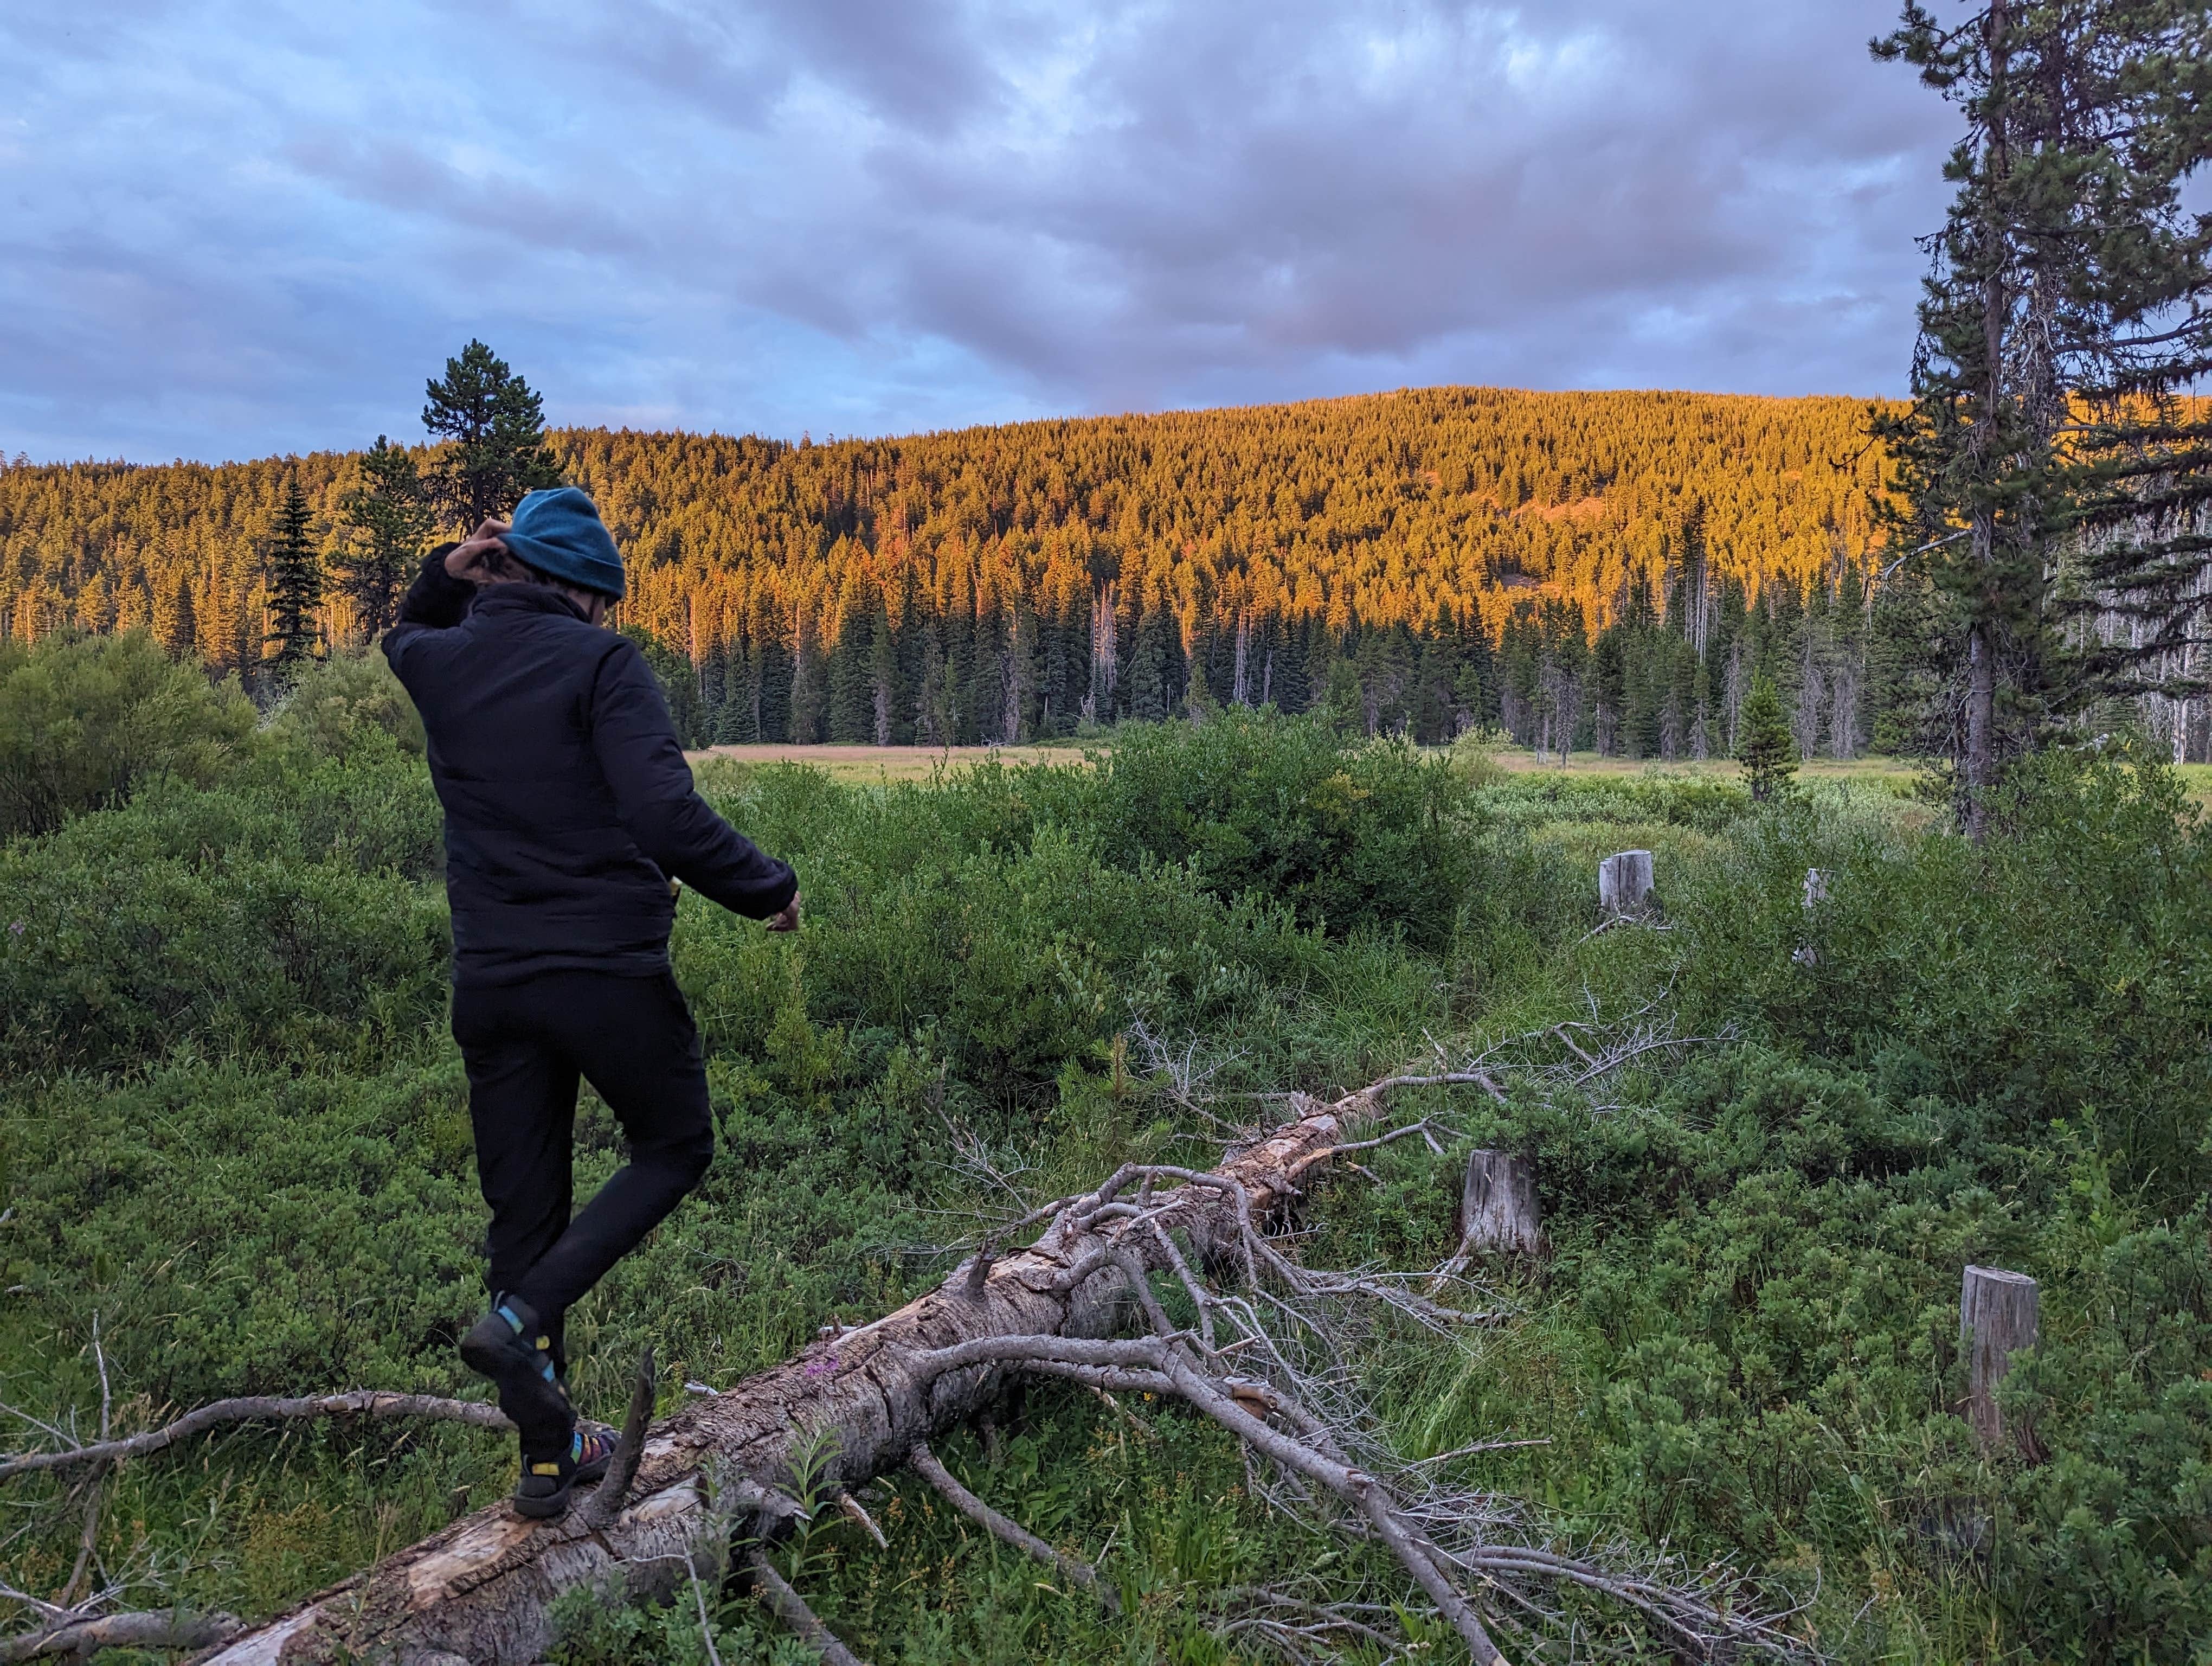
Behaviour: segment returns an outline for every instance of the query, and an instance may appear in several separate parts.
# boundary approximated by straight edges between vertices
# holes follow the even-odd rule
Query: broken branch
[[[0,1481],[24,1474],[61,1469],[93,1462],[118,1462],[153,1453],[212,1427],[247,1421],[357,1415],[375,1418],[412,1418],[461,1422],[488,1429],[507,1429],[513,1426],[495,1406],[433,1395],[374,1390],[353,1390],[307,1397],[246,1396],[220,1401],[201,1407],[157,1429],[133,1436],[52,1452],[17,1455],[0,1461]]]
[[[1058,1550],[992,1508],[958,1482],[925,1444],[918,1444],[909,1456],[909,1464],[962,1514],[1007,1544],[1058,1569],[1070,1581],[1093,1593],[1109,1614],[1119,1614],[1121,1608],[1116,1593],[1102,1581],[1092,1565]]]
[[[821,1657],[825,1666],[866,1666],[864,1663],[827,1628],[791,1585],[773,1567],[757,1547],[747,1549],[743,1562],[756,1583],[763,1604]]]

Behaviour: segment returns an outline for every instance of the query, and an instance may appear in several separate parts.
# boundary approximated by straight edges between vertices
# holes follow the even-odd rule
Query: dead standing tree
[[[597,1583],[651,1596],[724,1571],[733,1539],[773,1536],[802,1514],[786,1488],[812,1454],[828,1453],[816,1481],[834,1493],[907,1465],[941,1488],[927,1440],[988,1409],[1017,1372],[1154,1394],[1184,1403],[1240,1438],[1260,1496],[1367,1542],[1401,1572],[1392,1602],[1420,1592],[1484,1666],[1503,1659],[1497,1637],[1534,1639],[1561,1623],[1563,1592],[1574,1588],[1611,1600],[1690,1658],[1731,1649],[1801,1651],[1748,1583],[1711,1567],[1689,1575],[1662,1557],[1577,1554],[1553,1544],[1509,1500],[1449,1481],[1449,1453],[1407,1464],[1392,1453],[1361,1399],[1346,1355],[1363,1310],[1445,1329],[1492,1320],[1420,1297],[1398,1275],[1318,1272],[1298,1264],[1263,1230],[1332,1157],[1429,1131],[1427,1120],[1361,1140],[1389,1088],[1429,1079],[1395,1078],[1328,1104],[1294,1096],[1295,1118],[1207,1170],[1127,1164],[1093,1192],[1058,1200],[1002,1231],[936,1289],[876,1322],[831,1336],[720,1395],[688,1403],[654,1429],[598,1498],[555,1523],[527,1523],[498,1506],[477,1512],[205,1657],[209,1666],[277,1666],[359,1658],[523,1666],[550,1642],[550,1604],[562,1590]],[[1236,1594],[1226,1625],[1299,1659],[1302,1647],[1388,1620],[1387,1603],[1314,1602],[1286,1586]],[[820,1648],[835,1641],[756,1550],[744,1559],[763,1601]],[[971,1497],[1000,1535],[1036,1553],[1026,1535]],[[999,1253],[998,1246],[1042,1224],[1034,1244]],[[1170,1322],[1166,1302],[1188,1308],[1189,1323]],[[1114,1339],[1133,1315],[1141,1334]]]

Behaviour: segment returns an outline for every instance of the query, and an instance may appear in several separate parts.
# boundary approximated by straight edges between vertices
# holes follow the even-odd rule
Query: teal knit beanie
[[[574,487],[534,490],[524,497],[501,540],[514,556],[556,580],[619,600],[626,592],[622,556],[588,495]]]

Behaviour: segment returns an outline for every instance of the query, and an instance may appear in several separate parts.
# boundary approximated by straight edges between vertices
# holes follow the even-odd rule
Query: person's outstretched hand
[[[490,517],[481,523],[472,534],[447,554],[444,565],[450,576],[479,585],[495,582],[506,576],[507,550],[501,536],[510,529],[508,522]]]
[[[770,932],[780,933],[795,932],[799,929],[801,915],[801,898],[795,893],[791,900],[781,912],[766,921],[766,929]]]

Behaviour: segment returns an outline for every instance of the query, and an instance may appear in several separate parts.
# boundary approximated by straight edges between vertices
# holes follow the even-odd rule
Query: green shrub
[[[76,813],[121,800],[149,779],[167,772],[201,783],[216,779],[240,756],[253,731],[253,708],[234,685],[212,687],[197,669],[170,660],[148,635],[137,631],[117,636],[55,635],[29,646],[0,639],[0,836],[50,831]]]
[[[1207,890],[1226,899],[1250,894],[1290,908],[1299,921],[1340,936],[1361,929],[1404,930],[1410,941],[1434,949],[1446,943],[1468,871],[1456,821],[1465,791],[1447,764],[1400,742],[1360,745],[1340,737],[1316,718],[1285,718],[1239,708],[1204,723],[1123,726],[1111,751],[1087,777],[1070,772],[1054,812],[1076,821],[1115,866],[1134,871],[1147,863],[1188,864]]]
[[[1639,775],[1607,775],[1538,771],[1502,775],[1483,786],[1479,801],[1494,819],[1524,828],[1559,823],[1620,824],[1660,824],[1713,835],[1726,831],[1750,810],[1752,800],[1741,782],[1711,776],[1653,770]]]
[[[1269,1115],[1257,1094],[1353,1085],[1463,1033],[1490,1037],[1634,1007],[1711,1040],[1570,1091],[1401,1098],[1534,1158],[1554,1255],[1541,1270],[1489,1269],[1516,1315],[1468,1348],[1383,1325],[1346,1364],[1407,1453],[1528,1436],[1551,1444],[1480,1454],[1469,1470],[1565,1535],[1735,1560],[1818,1595],[1804,1621],[1842,1658],[2197,1663],[2212,1633],[2212,1269],[2207,1262],[2212,896],[2206,838],[2163,771],[2057,763],[2022,772],[1984,848],[1917,832],[1869,797],[1816,788],[1754,812],[1739,787],[1686,779],[1488,778],[1297,723],[1238,715],[1133,733],[1100,769],[963,769],[929,784],[856,789],[793,766],[714,773],[708,788],[741,828],[799,865],[810,909],[803,934],[775,938],[688,895],[678,909],[675,962],[706,1039],[719,1152],[701,1189],[571,1316],[580,1401],[611,1414],[647,1340],[670,1380],[730,1383],[840,1320],[872,1317],[945,1275],[950,1240],[1010,1204],[981,1156],[1047,1196],[1139,1154],[1205,1161],[1214,1149],[1141,1065],[1134,1019],[1215,1070],[1224,1116]],[[364,1383],[468,1390],[449,1341],[482,1298],[464,1079],[444,1028],[437,802],[374,664],[312,667],[261,738],[204,787],[170,773],[0,854],[0,1170],[9,1202],[0,1350],[9,1402],[44,1412],[97,1403],[87,1344],[96,1311],[128,1424],[160,1401]],[[865,1550],[837,1517],[794,1551],[809,1599],[866,1651],[911,1660],[1227,1660],[1205,1614],[1224,1584],[1339,1562],[1249,1499],[1235,1442],[1157,1404],[1103,1419],[1085,1395],[1041,1390],[1012,1421],[991,1496],[1037,1530],[1101,1556],[1129,1612],[1110,1622],[903,1484],[874,1500],[893,1548]],[[113,1473],[108,1520],[183,1571],[166,1599],[275,1607],[506,1483],[505,1449],[471,1431],[264,1430]],[[1438,1157],[1405,1139],[1310,1199],[1297,1244],[1316,1263],[1429,1266],[1444,1256],[1464,1143]],[[2004,1390],[2045,1461],[1984,1460],[1959,1414],[1958,1271],[1969,1260],[2019,1268],[2043,1283],[2043,1338]],[[694,1608],[638,1612],[574,1597],[553,1658],[622,1666],[704,1655]],[[1664,925],[1591,934],[1595,855],[1628,842],[1659,850]],[[9,1584],[58,1590],[76,1555],[76,1511],[9,1548]],[[795,1645],[708,1593],[724,1659],[795,1659]],[[578,1117],[580,1191],[622,1160],[620,1130],[588,1093]],[[1805,908],[1808,866],[1828,873],[1827,898]]]
[[[405,752],[418,757],[425,752],[425,734],[418,713],[381,652],[372,648],[309,662],[298,670],[268,726],[274,735],[318,757],[345,758],[386,737]]]
[[[2031,1142],[2063,1118],[2091,1125],[2130,1180],[2179,1203],[2212,1187],[2203,1107],[2212,1103],[2212,843],[2168,772],[2155,768],[2057,763],[2021,773],[2002,803],[2009,831],[1979,848],[1952,836],[1903,837],[1891,823],[1828,806],[1790,806],[1749,826],[1723,859],[1684,873],[1671,908],[1683,932],[1681,989],[1692,1024],[1706,1031],[1731,1022],[1808,1055],[1913,1074],[1923,1090],[1990,1112],[1989,1138]],[[1805,872],[1816,866],[1827,874],[1827,897],[1808,912],[1802,903]]]
[[[276,757],[257,760],[225,790],[161,782],[123,807],[87,814],[46,837],[17,841],[0,854],[0,1072],[128,1068],[185,1045],[210,1055],[368,1059],[432,1021],[442,1009],[449,930],[438,873],[436,803],[419,770],[386,743],[382,753],[347,763]]]

